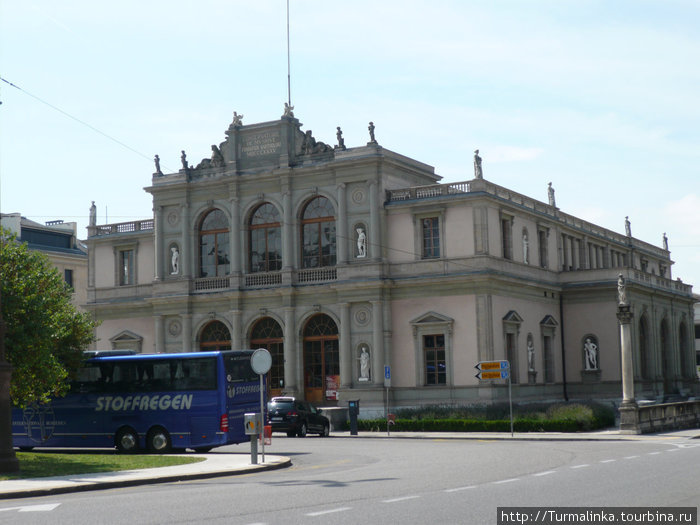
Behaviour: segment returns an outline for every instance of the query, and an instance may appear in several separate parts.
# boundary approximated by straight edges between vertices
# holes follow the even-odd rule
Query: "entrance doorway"
[[[322,404],[328,402],[336,401],[340,381],[338,328],[334,321],[324,313],[311,318],[306,325],[303,333],[304,355],[304,379],[305,397],[308,401]]]
[[[283,331],[279,324],[272,318],[267,317],[258,321],[254,326],[251,333],[251,349],[265,348],[270,352],[272,360],[272,364],[267,377],[268,399],[272,397],[282,395],[284,388],[284,364],[283,341]]]

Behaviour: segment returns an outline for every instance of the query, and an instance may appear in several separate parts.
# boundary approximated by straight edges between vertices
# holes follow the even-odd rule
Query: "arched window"
[[[231,350],[231,337],[230,332],[226,326],[221,321],[212,321],[205,326],[202,330],[200,338],[200,351],[227,350]]]
[[[310,319],[303,331],[304,357],[304,382],[306,399],[313,402],[323,402],[327,400],[336,400],[340,379],[338,327],[328,315],[320,314]]]
[[[270,352],[272,359],[272,364],[268,376],[268,386],[270,390],[270,395],[280,395],[284,387],[284,364],[283,341],[283,331],[279,324],[272,318],[267,317],[258,321],[254,326],[251,333],[251,348],[265,348]]]
[[[226,215],[220,209],[214,209],[207,214],[203,219],[200,226],[199,237],[199,260],[200,266],[199,273],[200,277],[211,277],[228,275],[230,262],[229,249],[229,227]]]
[[[249,256],[250,272],[262,272],[277,271],[281,269],[282,260],[281,253],[281,224],[279,212],[276,207],[269,203],[264,203],[255,210],[250,220],[250,251]]]
[[[312,268],[330,266],[336,266],[336,230],[333,205],[326,197],[316,197],[307,204],[302,214],[302,268]]]

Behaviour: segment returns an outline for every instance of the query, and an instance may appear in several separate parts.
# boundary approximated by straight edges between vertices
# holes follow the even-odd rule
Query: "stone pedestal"
[[[581,379],[584,384],[589,384],[596,383],[600,382],[601,373],[600,369],[585,369],[581,371]]]
[[[627,403],[623,402],[619,409],[620,417],[620,433],[625,434],[641,434],[641,431],[639,423],[639,418],[638,405],[634,402],[629,402]]]
[[[537,371],[533,370],[528,370],[528,384],[532,385],[536,384]]]

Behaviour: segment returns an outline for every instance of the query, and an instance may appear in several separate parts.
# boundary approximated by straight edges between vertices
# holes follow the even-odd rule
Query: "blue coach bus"
[[[249,441],[244,431],[244,413],[260,411],[260,378],[251,368],[250,360],[253,350],[166,354],[145,354],[115,355],[109,351],[86,353],[88,357],[79,371],[67,395],[48,404],[12,410],[13,445],[23,450],[39,447],[115,447],[121,452],[135,452],[145,450],[154,453],[166,453],[172,450],[189,448],[203,453],[213,447]]]

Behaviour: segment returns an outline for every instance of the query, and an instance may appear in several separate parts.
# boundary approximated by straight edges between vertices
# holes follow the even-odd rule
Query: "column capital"
[[[632,313],[629,305],[619,305],[617,311],[617,317],[620,324],[630,324],[634,316],[633,311]]]

